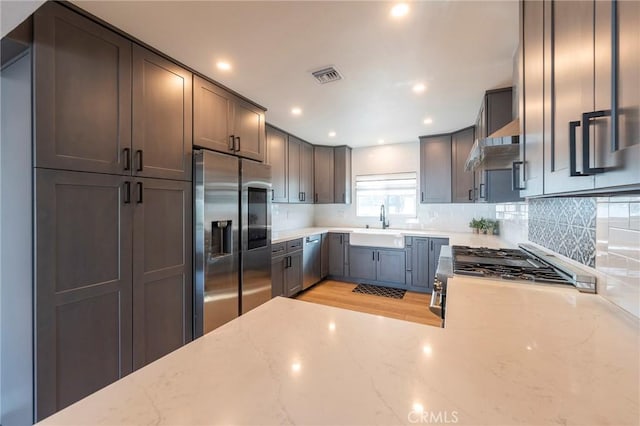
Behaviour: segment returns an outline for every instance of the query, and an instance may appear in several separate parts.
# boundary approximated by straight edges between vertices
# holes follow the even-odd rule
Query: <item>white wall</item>
[[[390,217],[390,224],[391,228],[412,229],[433,229],[462,232],[470,232],[468,224],[471,219],[483,217],[490,218],[495,218],[495,204],[418,204],[417,218],[404,218]],[[420,167],[419,148],[419,141],[409,143],[397,144],[358,148],[353,149],[352,162],[352,188],[355,188],[355,178],[359,175],[405,172],[416,172],[419,180]],[[380,228],[381,224],[378,218],[364,218],[356,216],[355,193],[353,195],[354,202],[349,205],[338,204],[316,205],[314,223],[318,226],[346,226],[363,227],[367,225]]]

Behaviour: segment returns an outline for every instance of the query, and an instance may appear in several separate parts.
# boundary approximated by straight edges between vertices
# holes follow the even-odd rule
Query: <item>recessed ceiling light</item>
[[[298,107],[294,107],[291,109],[291,113],[294,115],[301,115],[302,113],[302,109]]]
[[[223,71],[227,71],[231,70],[231,65],[229,62],[223,61],[218,61],[217,64],[216,63],[218,69]]]
[[[384,144],[385,140],[384,142],[384,139],[379,139],[378,142],[378,144]]]
[[[422,83],[418,83],[414,85],[412,89],[415,93],[421,93],[425,91],[426,90],[426,86]]]
[[[396,3],[391,9],[391,16],[395,18],[403,17],[403,16],[407,15],[409,11],[409,7],[407,3]]]
[[[336,137],[336,132],[334,131],[330,131],[328,134],[329,137],[332,138]]]
[[[432,124],[433,121],[432,118],[430,118],[430,117],[423,120],[424,124]]]

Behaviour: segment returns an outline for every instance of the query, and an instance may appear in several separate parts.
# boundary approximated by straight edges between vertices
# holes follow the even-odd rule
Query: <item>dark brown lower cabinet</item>
[[[36,421],[44,418],[188,342],[191,338],[191,193],[190,182],[135,178],[114,175],[35,169],[36,249],[36,318],[35,323]]]
[[[36,223],[36,276],[35,280],[36,306],[35,354],[36,362],[36,420],[42,419],[124,376],[132,371],[132,205],[127,203],[126,178],[122,176],[36,169],[36,197],[35,201]]]
[[[191,216],[191,182],[154,179],[135,179],[135,191],[132,187],[133,215],[133,366],[136,370],[189,342],[192,338],[192,280],[191,249],[192,245]]]

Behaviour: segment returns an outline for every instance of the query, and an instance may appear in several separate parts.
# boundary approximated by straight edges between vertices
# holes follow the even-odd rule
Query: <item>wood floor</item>
[[[351,292],[357,286],[354,284],[330,280],[326,280],[299,294],[295,299],[356,311],[440,327],[441,323],[440,318],[429,311],[430,295],[412,292],[407,292],[403,299],[399,299],[356,293]]]

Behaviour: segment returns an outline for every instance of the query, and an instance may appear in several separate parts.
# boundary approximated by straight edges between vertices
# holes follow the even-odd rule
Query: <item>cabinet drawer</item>
[[[302,237],[298,239],[292,240],[286,242],[286,251],[287,253],[296,252],[294,251],[302,250],[303,241]]]
[[[272,244],[271,249],[272,256],[277,256],[285,253],[286,251],[286,245],[285,241],[280,243]]]

